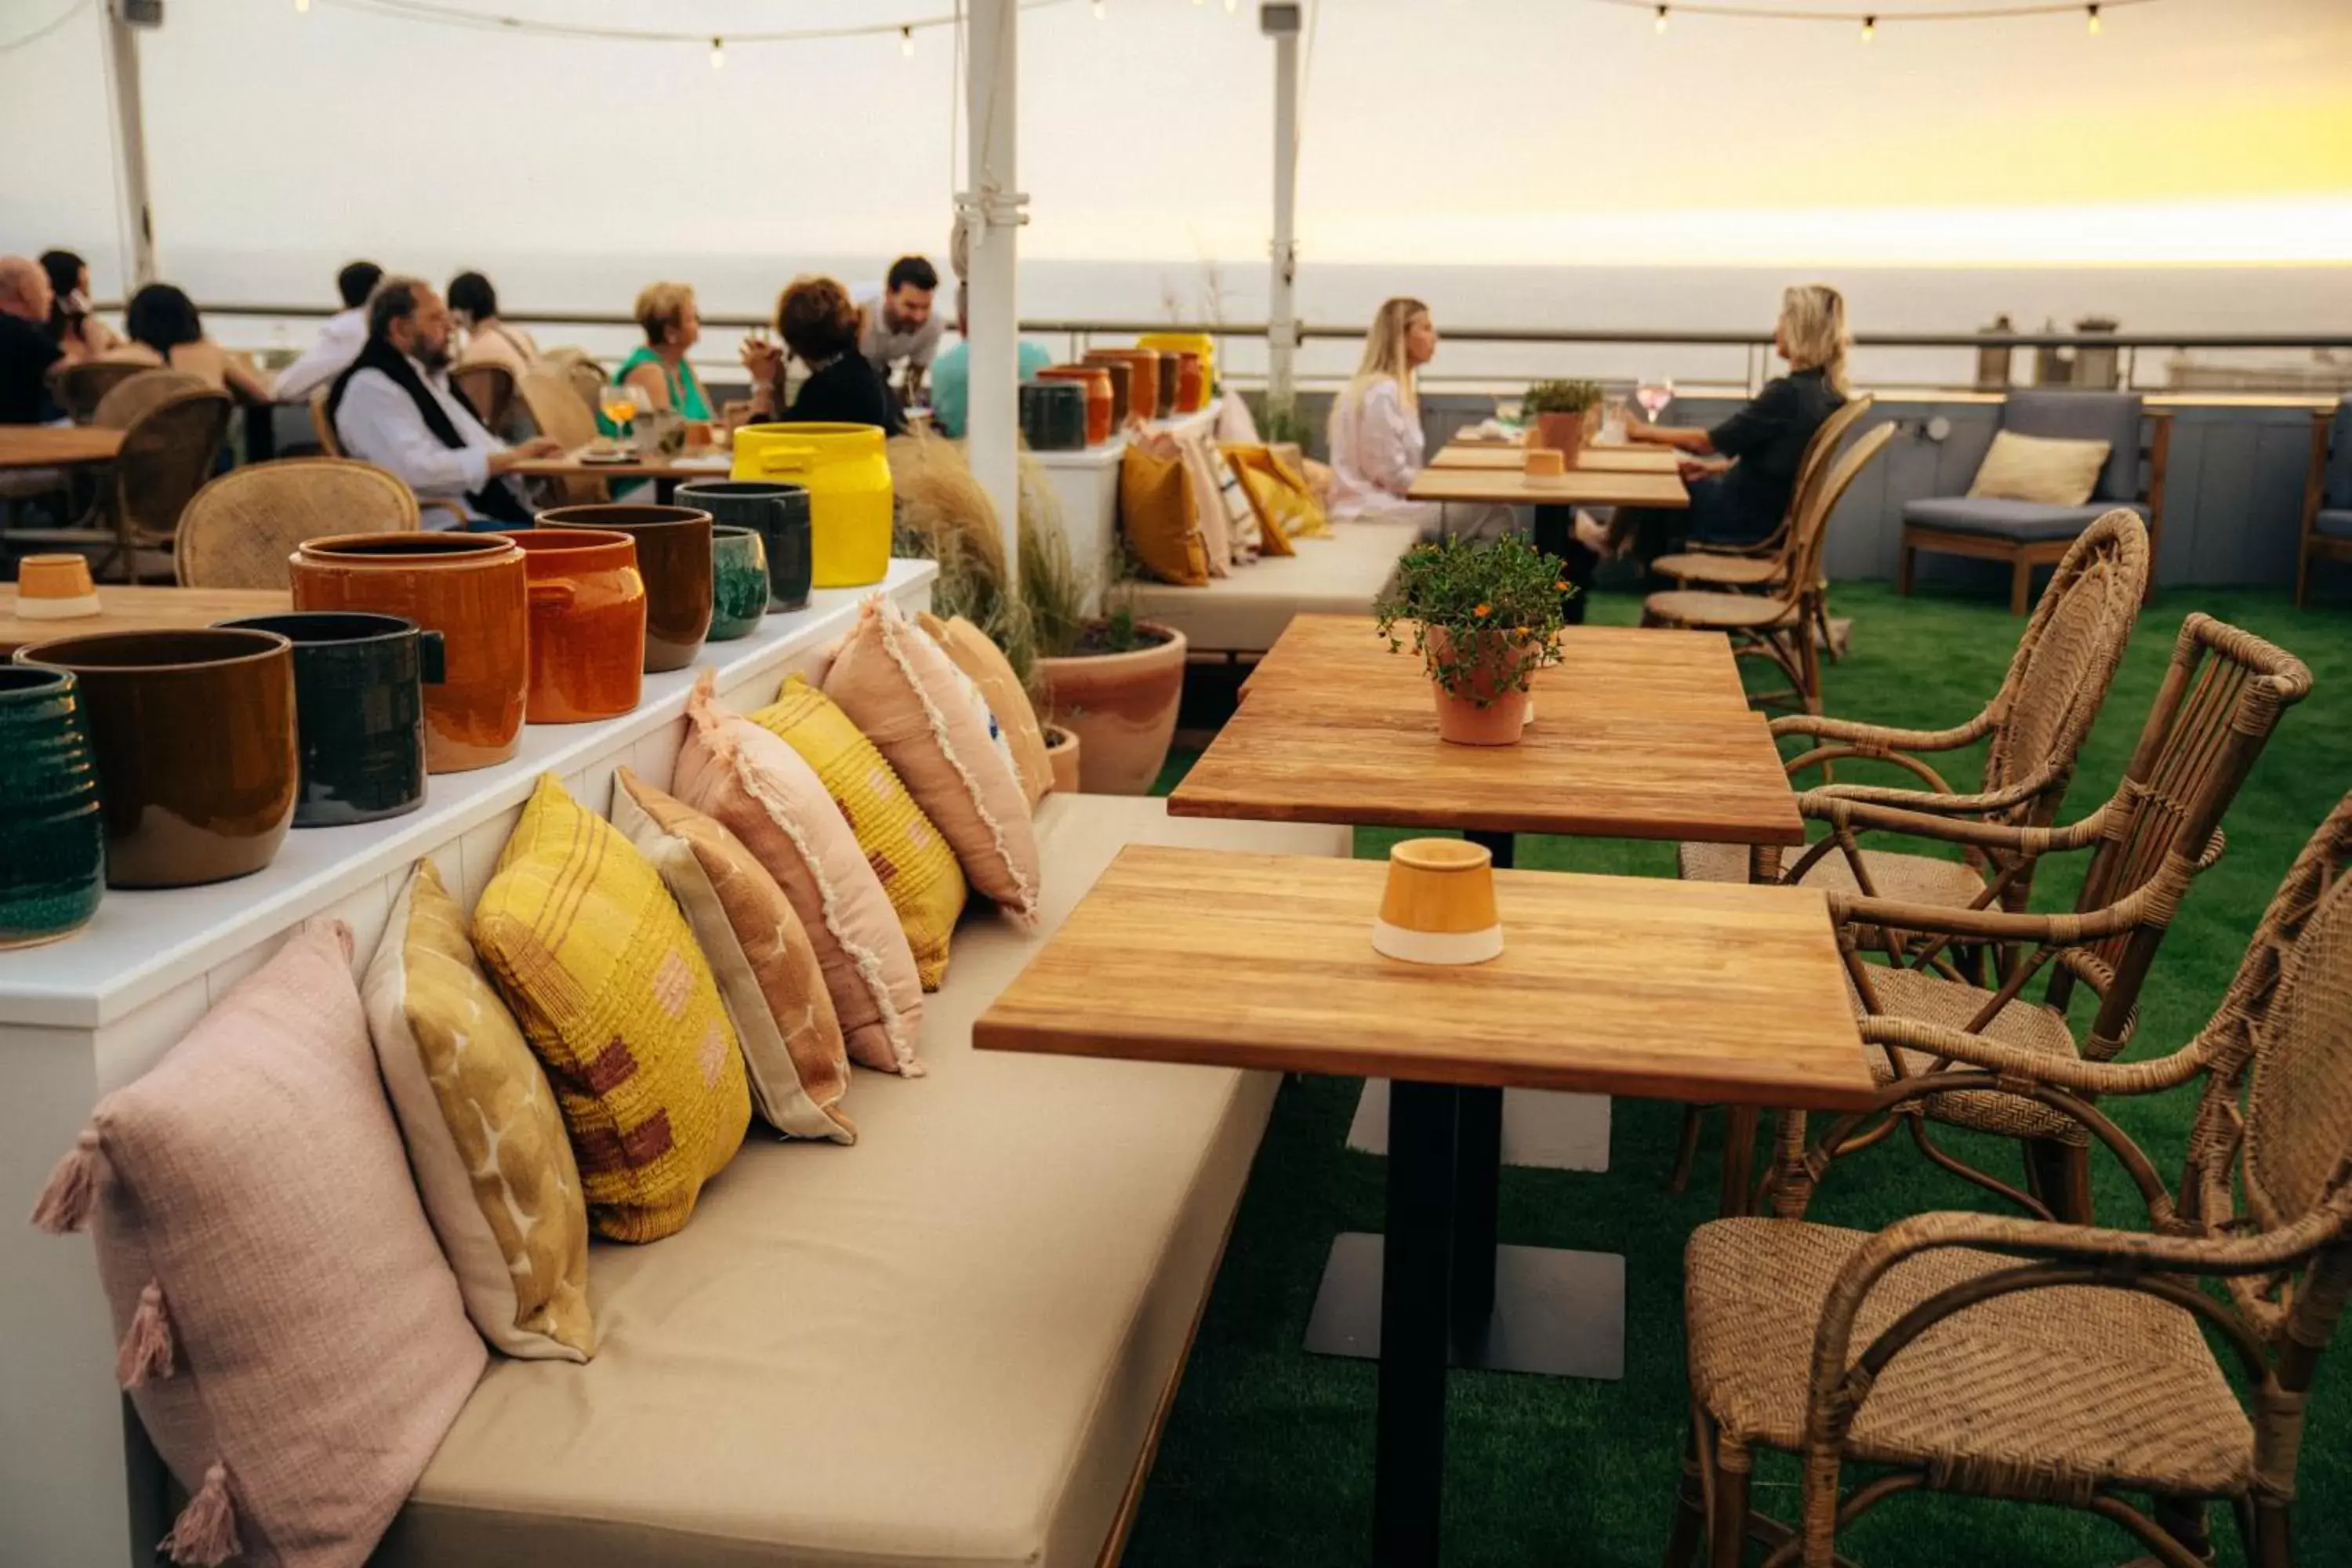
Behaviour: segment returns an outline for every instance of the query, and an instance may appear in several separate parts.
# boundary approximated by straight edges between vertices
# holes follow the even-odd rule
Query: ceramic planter
[[[451,773],[494,765],[513,756],[523,723],[529,679],[527,581],[522,552],[503,534],[396,533],[339,536],[306,541],[290,558],[294,608],[310,611],[366,611],[401,617],[443,636],[446,680],[425,690],[428,772]]]
[[[1090,355],[1083,363],[1070,368],[1099,372],[1106,378],[1111,399],[1111,430],[1115,432],[1124,428],[1128,423],[1130,411],[1130,386],[1133,376],[1132,362],[1123,359],[1097,359]]]
[[[1055,726],[1071,731],[1079,742],[1078,787],[1084,794],[1147,795],[1163,767],[1173,734],[1182,688],[1187,646],[1183,634],[1156,623],[1138,622],[1138,631],[1164,639],[1129,652],[1039,658],[1034,664],[1045,717]]]
[[[1111,375],[1108,367],[1094,365],[1056,366],[1039,373],[1039,381],[1066,381],[1083,386],[1087,392],[1085,444],[1090,446],[1107,442],[1116,426],[1116,406],[1111,386]]]
[[[1049,724],[1043,728],[1051,775],[1054,793],[1071,794],[1080,793],[1082,746],[1076,733],[1061,726]]]
[[[637,567],[637,542],[629,535],[612,531],[548,527],[509,534],[524,552],[529,579],[530,629],[529,654],[529,719],[533,724],[560,724],[610,718],[633,710],[640,700],[646,656],[647,592]]]
[[[1065,451],[1083,449],[1087,443],[1088,399],[1085,386],[1061,380],[1039,380],[1021,384],[1018,390],[1021,427],[1027,444],[1032,451]]]
[[[291,642],[298,721],[299,779],[293,826],[299,828],[343,826],[397,816],[421,808],[426,795],[425,688],[440,684],[445,675],[443,637],[398,617],[362,613],[318,612],[243,618],[221,626],[278,634]]]
[[[1480,746],[1513,745],[1521,739],[1532,708],[1528,697],[1511,690],[1518,673],[1538,656],[1531,644],[1513,643],[1500,628],[1482,637],[1477,658],[1466,679],[1457,679],[1450,688],[1432,675],[1432,687],[1440,738],[1451,743]],[[1441,626],[1427,630],[1430,658],[1444,663],[1454,658],[1450,635]]]
[[[635,567],[642,579],[645,604],[644,670],[650,674],[685,668],[696,660],[709,634],[713,610],[712,516],[708,512],[684,506],[604,504],[551,509],[539,515],[540,531],[588,530],[624,533],[635,542]]]
[[[100,903],[105,874],[105,837],[96,763],[74,675],[65,670],[19,665],[0,668],[0,949],[31,946],[68,936],[91,920]]]
[[[1129,368],[1128,415],[1138,420],[1148,422],[1160,417],[1163,412],[1173,413],[1172,406],[1164,409],[1160,398],[1161,356],[1155,351],[1140,349],[1089,350],[1085,358],[1087,363],[1120,363]]]
[[[734,442],[733,479],[778,480],[802,487],[808,492],[812,521],[812,582],[816,588],[863,586],[881,582],[887,572],[892,541],[894,492],[881,428],[865,424],[793,423],[749,426],[738,431]]]
[[[1547,412],[1538,415],[1536,445],[1561,452],[1565,466],[1574,467],[1585,440],[1587,430],[1586,418],[1584,413],[1559,413]]]
[[[103,633],[57,640],[18,649],[16,661],[61,668],[74,673],[86,710],[103,805],[108,886],[118,888],[169,888],[215,882],[258,871],[273,859],[292,821],[299,778],[292,652],[287,638],[259,630],[215,629]]]
[[[812,586],[811,509],[808,490],[798,485],[772,480],[696,480],[677,487],[676,503],[709,511],[717,524],[749,528],[761,536],[769,581],[769,612],[798,610],[806,606]]]
[[[1189,351],[1181,351],[1174,355],[1178,363],[1177,405],[1179,412],[1187,414],[1199,412],[1206,405],[1208,388],[1205,367],[1201,354]]]
[[[708,640],[713,642],[735,640],[749,635],[763,623],[769,602],[769,574],[762,536],[751,528],[715,524],[712,531],[713,609]]]
[[[1161,353],[1157,355],[1156,370],[1159,379],[1158,405],[1163,417],[1171,417],[1185,411],[1181,399],[1182,385],[1182,369],[1181,358],[1172,353]]]

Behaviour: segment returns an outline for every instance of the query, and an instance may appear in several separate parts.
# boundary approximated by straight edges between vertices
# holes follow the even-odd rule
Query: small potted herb
[[[1574,590],[1565,582],[1563,563],[1514,535],[1488,542],[1465,542],[1452,538],[1412,548],[1399,563],[1395,587],[1377,606],[1379,630],[1395,652],[1410,647],[1422,657],[1432,681],[1441,739],[1464,745],[1507,745],[1517,742],[1528,719],[1528,694],[1536,670],[1557,662],[1564,598]]]
[[[1594,432],[1602,398],[1599,384],[1589,380],[1553,380],[1536,383],[1529,388],[1523,400],[1523,413],[1536,423],[1535,444],[1560,451],[1568,466],[1574,466],[1578,453]]]

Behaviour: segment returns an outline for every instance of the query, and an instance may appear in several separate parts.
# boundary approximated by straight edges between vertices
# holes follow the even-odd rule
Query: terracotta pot
[[[708,641],[737,640],[758,629],[764,620],[770,599],[768,563],[761,533],[751,528],[715,524],[712,531],[714,608]]]
[[[515,531],[508,535],[523,550],[530,581],[529,721],[535,724],[570,723],[613,717],[632,710],[640,700],[646,635],[647,593],[637,565],[637,542],[625,533],[571,527]]]
[[[1086,357],[1087,363],[1115,361],[1130,366],[1129,413],[1134,419],[1149,422],[1160,416],[1163,412],[1173,413],[1172,405],[1163,405],[1160,399],[1161,374],[1160,368],[1161,357],[1155,350],[1131,349],[1090,350]]]
[[[198,630],[100,633],[37,644],[17,650],[16,661],[70,670],[86,705],[106,828],[108,885],[117,888],[168,888],[215,882],[259,871],[273,859],[294,817],[299,777],[293,660],[288,638],[257,630],[212,628]]]
[[[1544,413],[1538,414],[1536,445],[1561,452],[1566,466],[1573,467],[1586,438],[1586,421],[1583,413]]]
[[[1087,394],[1086,443],[1090,446],[1107,442],[1116,426],[1116,413],[1109,368],[1097,365],[1055,366],[1038,374],[1041,381],[1059,380],[1075,382],[1085,387]]]
[[[425,693],[428,772],[453,773],[498,764],[513,756],[524,721],[529,676],[527,579],[522,552],[507,535],[494,534],[393,533],[326,537],[304,542],[290,558],[292,597],[295,609],[367,611],[399,616],[443,635],[446,679]]]
[[[696,660],[708,636],[714,608],[711,513],[682,506],[608,504],[555,508],[539,514],[540,530],[599,530],[625,533],[636,542],[635,566],[642,578],[645,599],[644,669],[649,673],[683,669]]]
[[[1177,406],[1179,412],[1187,414],[1200,412],[1206,405],[1208,386],[1203,361],[1198,353],[1181,350],[1175,356],[1178,362]]]
[[[1044,731],[1047,756],[1052,776],[1052,787],[1055,793],[1072,794],[1080,793],[1082,746],[1076,732],[1056,725],[1045,725]]]
[[[1521,739],[1531,707],[1527,696],[1511,690],[1520,668],[1537,658],[1531,646],[1507,644],[1499,632],[1485,637],[1480,657],[1468,679],[1450,688],[1431,678],[1440,738],[1456,744],[1496,746],[1515,744]],[[1430,656],[1441,662],[1454,658],[1452,638],[1444,628],[1429,629]]]
[[[1148,793],[1163,767],[1172,737],[1182,689],[1187,647],[1183,634],[1156,623],[1137,622],[1138,631],[1165,637],[1160,642],[1130,652],[1038,658],[1034,666],[1046,719],[1073,733],[1079,742],[1079,790],[1087,794],[1140,795]]]
[[[0,666],[0,950],[35,945],[68,936],[90,921],[100,904],[105,868],[105,837],[95,759],[74,674],[65,670],[26,666]]]

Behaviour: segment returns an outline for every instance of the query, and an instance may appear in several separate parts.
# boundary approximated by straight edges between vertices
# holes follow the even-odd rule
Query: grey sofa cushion
[[[2137,496],[2142,401],[2137,394],[2084,391],[2024,390],[2010,393],[2003,408],[2001,428],[2028,436],[2050,438],[2103,440],[2109,444],[2109,457],[2091,497],[2094,501],[2127,501]]]
[[[2115,503],[2096,501],[2075,508],[1996,498],[1933,498],[1906,501],[1903,514],[1907,524],[2032,542],[2074,538],[2091,522],[2115,508]],[[2148,509],[2136,503],[2126,507],[2146,520]]]
[[[2339,401],[2333,419],[2330,435],[2330,452],[2326,476],[2323,505],[2336,510],[2352,510],[2352,395]]]
[[[2317,511],[2315,520],[2315,533],[2340,539],[2352,539],[2352,508],[2328,508]]]

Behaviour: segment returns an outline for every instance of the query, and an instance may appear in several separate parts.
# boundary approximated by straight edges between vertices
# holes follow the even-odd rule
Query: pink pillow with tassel
[[[362,1568],[483,1373],[487,1356],[422,1208],[378,1072],[351,964],[352,933],[340,921],[302,926],[264,967],[235,987],[150,1073],[105,1098],[40,1198],[34,1223],[52,1233],[90,1227],[121,1343],[117,1373],[158,1451],[193,1497],[159,1548],[173,1563],[247,1568]]]

